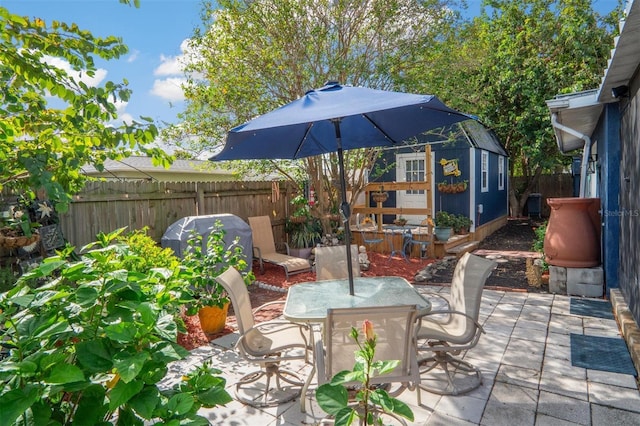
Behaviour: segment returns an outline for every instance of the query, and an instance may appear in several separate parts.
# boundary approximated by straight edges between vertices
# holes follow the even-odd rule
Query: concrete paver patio
[[[465,358],[482,369],[483,385],[467,394],[458,396],[441,396],[421,391],[422,405],[418,407],[415,392],[405,391],[400,398],[411,406],[415,416],[414,425],[536,425],[640,425],[640,394],[634,375],[614,373],[572,366],[570,333],[619,338],[620,334],[615,320],[570,314],[570,297],[562,295],[484,290],[480,318],[486,333],[475,348],[469,351]],[[216,425],[317,425],[325,415],[315,403],[313,396],[315,389],[313,385],[307,396],[307,414],[300,413],[299,399],[276,407],[257,409],[234,401],[226,406],[201,410],[200,414]],[[238,334],[230,334],[214,341],[210,345],[195,349],[188,358],[172,365],[166,383],[170,383],[200,363],[210,359],[213,366],[222,370],[231,394],[238,378],[256,368],[240,358],[233,349]],[[416,286],[421,293],[437,292],[448,293],[448,287]],[[288,365],[303,373],[310,371],[308,365]]]

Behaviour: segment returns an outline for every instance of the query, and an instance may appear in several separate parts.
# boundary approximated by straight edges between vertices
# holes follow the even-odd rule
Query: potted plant
[[[407,219],[402,216],[399,216],[398,218],[394,220],[394,224],[398,226],[405,226],[407,223]]]
[[[224,330],[230,300],[223,287],[216,282],[215,278],[232,266],[241,271],[246,284],[249,285],[255,278],[252,271],[242,272],[247,270],[247,263],[244,258],[243,249],[238,243],[238,238],[229,246],[225,245],[224,237],[225,233],[221,221],[216,221],[208,237],[204,249],[202,242],[202,235],[193,233],[188,240],[186,253],[182,261],[183,268],[190,283],[189,292],[191,299],[187,305],[186,315],[193,315],[198,314],[203,332],[207,334],[213,334]]]
[[[31,221],[28,211],[17,206],[13,206],[1,212],[2,226],[0,229],[0,246],[10,249],[28,246],[38,241],[39,235],[36,228],[41,224]]]
[[[447,241],[451,235],[453,229],[456,223],[455,215],[449,213],[445,211],[440,211],[436,213],[435,220],[434,234],[438,241]]]
[[[460,215],[455,215],[455,222],[454,229],[455,233],[462,235],[467,234],[473,222],[470,218],[462,214],[458,214]]]
[[[321,226],[318,220],[312,216],[308,201],[301,194],[292,199],[291,203],[296,207],[293,213],[287,220],[284,227],[290,238],[290,245],[289,254],[295,256],[303,258],[308,258],[311,253],[311,249],[317,240],[321,239]]]
[[[295,222],[288,220],[285,226],[286,230],[290,235],[290,249],[289,253],[293,256],[304,258],[308,258],[315,243],[317,241],[322,238],[321,231],[321,226],[318,220],[309,214],[304,221],[299,222]]]
[[[371,195],[373,200],[377,203],[382,203],[386,201],[387,200],[389,195],[388,192],[384,191],[383,185],[381,185],[379,191],[372,192]]]

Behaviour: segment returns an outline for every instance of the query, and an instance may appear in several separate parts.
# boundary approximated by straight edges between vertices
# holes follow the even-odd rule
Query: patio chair
[[[379,231],[373,226],[369,227],[361,228],[360,231],[363,243],[370,251],[372,247],[380,243],[384,242],[385,238],[384,232]]]
[[[264,304],[252,311],[248,289],[240,273],[235,268],[231,267],[215,279],[223,286],[231,301],[235,315],[240,336],[236,344],[236,348],[244,359],[260,366],[260,370],[247,373],[237,382],[235,392],[238,400],[255,407],[261,407],[278,405],[291,400],[299,396],[305,381],[295,373],[280,367],[281,362],[294,360],[309,363],[309,352],[311,348],[309,326],[282,320],[272,320],[255,324],[254,314],[265,307],[278,303],[282,304],[285,301],[275,301]],[[276,385],[272,388],[272,380]],[[283,387],[281,382],[286,382]]]
[[[484,330],[478,321],[483,287],[486,280],[496,266],[496,262],[467,253],[458,262],[455,268],[450,290],[445,309],[438,309],[419,315],[416,331],[417,348],[421,379],[420,388],[441,395],[456,395],[469,392],[482,384],[482,376],[480,370],[458,356],[463,352],[475,347]]]
[[[343,279],[348,278],[348,273],[346,253],[346,246],[337,246],[315,247],[315,257],[316,281],[332,279]],[[352,243],[351,248],[352,266],[353,276],[358,278],[361,274],[358,258],[358,246]]]
[[[354,353],[359,347],[350,335],[352,326],[359,330],[362,343],[362,322],[366,319],[372,322],[377,339],[375,350],[375,360],[400,360],[398,366],[388,373],[371,378],[371,385],[384,385],[389,388],[388,393],[395,397],[406,389],[416,390],[417,404],[421,403],[418,385],[420,379],[415,350],[414,329],[417,310],[416,305],[397,305],[393,306],[329,309],[322,334],[316,331],[315,335],[316,345],[315,352],[318,386],[328,382],[335,374],[345,370],[352,370],[355,363]],[[356,386],[360,383],[352,383]]]
[[[308,260],[289,255],[288,245],[287,248],[287,255],[277,252],[270,219],[268,216],[260,216],[256,217],[249,217],[248,220],[252,233],[253,253],[254,260],[258,260],[260,268],[260,272],[264,274],[264,262],[272,263],[284,268],[286,279],[288,279],[289,275],[311,271],[311,266]]]
[[[410,252],[413,251],[413,247],[418,245],[419,249],[420,259],[424,259],[428,258],[433,247],[433,228],[429,222],[429,218],[422,220],[419,226],[411,230],[409,235],[410,237],[407,242]]]

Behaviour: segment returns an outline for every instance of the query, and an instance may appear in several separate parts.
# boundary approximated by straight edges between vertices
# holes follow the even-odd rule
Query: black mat
[[[626,344],[622,338],[614,338],[574,334],[570,335],[572,365],[584,368],[632,375],[636,376],[637,374],[628,351]]]
[[[570,301],[570,313],[573,315],[588,316],[609,319],[614,319],[611,303],[609,301],[589,299],[573,298]]]

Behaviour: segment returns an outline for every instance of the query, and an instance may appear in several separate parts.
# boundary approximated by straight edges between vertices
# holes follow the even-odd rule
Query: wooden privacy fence
[[[534,187],[532,193],[541,193],[541,215],[548,218],[550,214],[550,209],[546,201],[547,198],[569,197],[573,197],[573,176],[568,173],[558,173],[556,174],[542,175],[537,183]],[[519,177],[513,177],[511,184],[517,188],[524,185],[524,179]],[[523,213],[527,214],[526,209]]]
[[[148,235],[159,242],[167,227],[179,219],[188,216],[230,213],[246,221],[249,216],[269,215],[274,225],[274,236],[278,242],[285,240],[284,223],[291,207],[290,200],[295,194],[295,187],[287,182],[193,182],[182,183],[133,181],[135,182],[88,182],[82,192],[74,196],[67,213],[60,215],[60,222],[64,236],[70,243],[78,248],[95,240],[95,236],[100,232],[106,233],[122,227],[132,230],[148,227]]]

